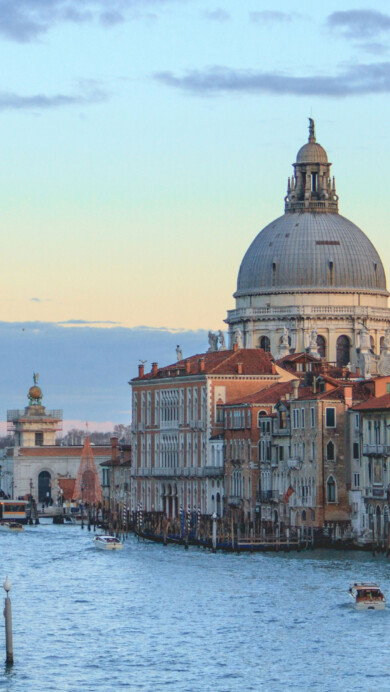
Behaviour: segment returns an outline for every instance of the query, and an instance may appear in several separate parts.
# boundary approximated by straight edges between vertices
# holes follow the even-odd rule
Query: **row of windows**
[[[293,408],[292,411],[292,428],[294,429],[305,428],[306,419],[305,418],[305,408]],[[336,428],[336,409],[332,407],[327,407],[325,410],[325,426],[328,428]],[[310,427],[314,428],[316,424],[315,411],[314,407],[310,407]]]
[[[133,392],[133,411],[132,415],[133,421],[137,422],[138,418],[139,396],[140,396],[140,422],[147,425],[152,425],[152,406],[154,398],[154,424],[173,427],[173,425],[178,423],[183,424],[185,415],[187,424],[194,420],[200,420],[205,421],[206,415],[206,387],[201,387],[200,392],[200,412],[199,409],[199,387],[177,389],[173,388],[162,390],[142,392]]]

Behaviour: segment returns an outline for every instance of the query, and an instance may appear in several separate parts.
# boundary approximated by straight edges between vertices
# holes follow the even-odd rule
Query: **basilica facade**
[[[275,358],[306,351],[339,366],[348,366],[355,371],[360,369],[363,375],[390,373],[387,350],[390,345],[390,314],[385,273],[380,257],[368,237],[353,223],[338,213],[339,200],[326,151],[316,140],[314,122],[310,119],[309,140],[298,152],[293,175],[288,181],[284,215],[271,222],[255,238],[242,260],[235,294],[236,308],[228,312],[229,342],[242,341],[245,348],[261,348],[272,353]]]

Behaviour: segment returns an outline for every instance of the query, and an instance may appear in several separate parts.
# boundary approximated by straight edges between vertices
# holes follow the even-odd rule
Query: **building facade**
[[[179,516],[180,509],[199,508],[203,514],[221,514],[225,498],[223,439],[224,421],[221,408],[224,403],[245,394],[254,392],[275,382],[291,379],[291,375],[275,365],[272,358],[261,350],[241,349],[236,346],[231,350],[210,351],[159,369],[155,362],[150,373],[145,373],[143,367],[139,367],[139,376],[132,381],[132,512],[140,505],[146,512],[160,512],[173,519]]]

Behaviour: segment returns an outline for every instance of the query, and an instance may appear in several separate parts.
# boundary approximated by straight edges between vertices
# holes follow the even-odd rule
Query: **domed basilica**
[[[322,357],[341,366],[364,369],[366,377],[370,373],[390,374],[390,314],[384,269],[379,255],[366,235],[353,223],[338,213],[338,198],[334,179],[325,149],[316,141],[314,121],[310,119],[308,142],[298,152],[293,175],[288,181],[284,215],[271,222],[256,237],[245,254],[240,267],[235,297],[236,308],[228,312],[229,342],[239,341],[247,348],[259,347],[271,352],[277,359],[290,353],[307,351],[318,358]]]

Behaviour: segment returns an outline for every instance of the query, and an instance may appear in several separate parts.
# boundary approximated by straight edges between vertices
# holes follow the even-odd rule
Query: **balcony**
[[[243,501],[243,499],[239,496],[228,495],[228,503],[230,506],[239,507],[240,507]]]
[[[224,467],[222,466],[207,466],[197,470],[202,472],[202,476],[207,477],[223,476],[224,472]]]
[[[273,491],[271,490],[261,490],[263,491],[259,491],[256,495],[256,500],[260,502],[268,502],[272,500],[273,498]]]
[[[364,494],[366,498],[385,499],[387,499],[388,495],[388,491],[383,487],[369,487],[364,489]]]
[[[303,462],[301,458],[295,457],[291,457],[287,459],[287,464],[288,468],[293,469],[297,469],[298,471],[301,467]]]
[[[178,429],[179,425],[179,421],[177,420],[172,420],[168,421],[161,421],[160,426],[161,429]]]
[[[273,435],[280,436],[288,436],[290,433],[290,428],[288,427],[280,428],[276,426],[274,426],[273,431]]]
[[[390,445],[384,444],[363,444],[363,456],[386,456],[390,455]]]

